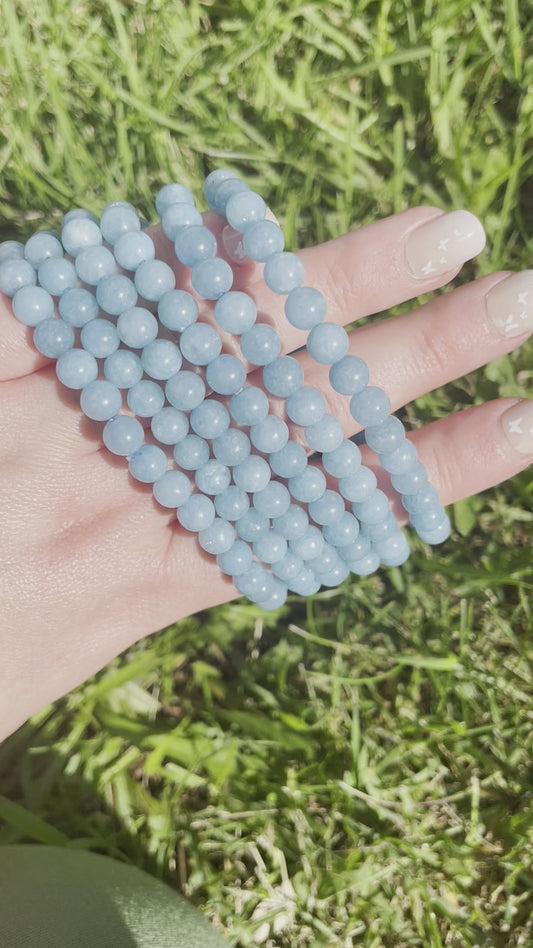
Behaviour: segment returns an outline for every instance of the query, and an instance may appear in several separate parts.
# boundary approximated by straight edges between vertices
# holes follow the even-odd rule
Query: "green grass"
[[[533,944],[533,734],[532,481],[530,470],[491,492],[454,506],[455,541],[432,553],[417,544],[407,566],[287,605],[278,615],[261,617],[245,603],[225,606],[188,619],[137,645],[85,686],[37,716],[0,748],[0,843],[29,840],[93,849],[141,866],[185,892],[236,946],[322,946],[500,948]],[[152,219],[154,189],[168,179],[180,179],[197,189],[205,172],[220,164],[235,168],[258,188],[283,220],[291,247],[314,243],[361,223],[418,203],[469,208],[481,216],[488,232],[488,250],[461,280],[495,269],[532,266],[533,4],[528,0],[450,2],[246,0],[166,2],[0,1],[0,236],[26,236],[80,202],[96,211],[117,194],[131,199]],[[415,424],[499,395],[532,395],[532,342],[515,353],[408,406],[408,419]]]

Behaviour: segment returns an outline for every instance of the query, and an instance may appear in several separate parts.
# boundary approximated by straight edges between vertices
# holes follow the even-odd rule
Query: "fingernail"
[[[520,453],[525,455],[533,454],[533,399],[523,399],[503,413],[500,420],[505,434],[510,444]]]
[[[222,231],[222,241],[227,255],[232,262],[239,264],[248,263],[249,259],[246,255],[243,246],[243,234],[227,224]]]
[[[487,314],[491,323],[501,335],[508,337],[518,336],[524,333],[533,331],[533,270],[527,270],[507,277],[494,286],[489,292],[486,297]]]
[[[407,240],[406,249],[407,262],[413,276],[418,279],[438,276],[456,268],[477,255],[484,248],[486,239],[482,225],[474,215],[464,210],[458,210],[435,218],[412,231]]]

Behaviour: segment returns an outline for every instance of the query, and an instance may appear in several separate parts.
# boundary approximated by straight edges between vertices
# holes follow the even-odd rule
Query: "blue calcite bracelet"
[[[247,293],[232,290],[233,273],[229,263],[218,257],[215,236],[204,226],[190,190],[179,184],[169,184],[159,192],[155,205],[181,264],[190,268],[193,293],[176,287],[173,268],[155,257],[155,247],[131,204],[119,200],[106,206],[99,220],[80,208],[65,214],[60,237],[45,231],[35,234],[23,245],[13,240],[0,244],[0,291],[11,297],[14,316],[33,330],[34,344],[44,356],[55,359],[58,378],[69,388],[80,390],[80,407],[87,417],[104,423],[103,441],[111,452],[125,457],[132,477],[152,485],[155,501],[175,511],[182,528],[198,533],[199,546],[212,555],[240,592],[267,610],[282,606],[289,590],[304,595],[341,583],[351,572],[364,576],[383,565],[401,565],[410,549],[371,470],[362,464],[358,446],[345,438],[339,421],[328,413],[324,394],[306,384],[299,361],[282,353],[282,341],[272,326],[258,322],[255,304]],[[222,215],[239,240],[238,257],[264,264],[264,279],[270,289],[285,296],[285,314],[291,325],[308,331],[306,349],[312,360],[328,366],[332,389],[350,398],[351,417],[364,428],[367,446],[377,454],[421,539],[438,544],[449,536],[450,523],[399,419],[391,415],[387,394],[369,383],[368,369],[359,356],[348,354],[349,337],[343,328],[327,321],[327,304],[321,292],[304,284],[305,270],[300,258],[286,250],[280,226],[267,218],[264,200],[231,172],[220,169],[207,176],[204,189],[208,205]],[[218,328],[237,337],[241,356],[225,353]],[[246,382],[248,365],[262,368],[263,390]],[[214,325],[199,319],[198,297],[206,299]],[[270,412],[268,394],[285,405],[286,420]],[[147,442],[140,418],[149,419],[152,442]],[[292,434],[287,422],[299,427],[307,448]],[[124,396],[130,414],[122,412]]]

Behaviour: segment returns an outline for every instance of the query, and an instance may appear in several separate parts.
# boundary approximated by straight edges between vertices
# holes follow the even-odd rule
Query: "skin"
[[[133,482],[122,459],[111,456],[101,444],[101,425],[86,419],[79,410],[79,393],[67,391],[56,380],[54,365],[31,348],[31,333],[11,316],[10,301],[0,295],[0,409],[4,442],[0,462],[0,505],[2,528],[0,551],[0,599],[2,606],[0,685],[0,741],[19,726],[30,715],[85,680],[133,642],[186,615],[236,597],[236,591],[211,558],[201,552],[195,537],[181,529],[172,513],[157,506],[148,487]],[[440,296],[409,313],[352,330],[349,351],[362,357],[370,367],[370,382],[386,389],[394,412],[410,400],[471,371],[519,346],[528,335],[506,339],[489,325],[484,300],[489,289],[510,274],[501,271]],[[403,248],[410,232],[441,213],[436,208],[414,208],[300,253],[311,284],[323,291],[328,303],[328,319],[344,325],[446,285],[458,271],[419,281],[410,275]],[[445,505],[494,485],[524,469],[533,459],[517,452],[506,437],[498,419],[518,399],[500,399],[435,422],[410,435]],[[249,290],[262,316],[279,329],[286,354],[303,345],[305,334],[288,325],[283,314],[283,299],[268,291],[261,278],[262,268],[250,264],[236,267],[234,288]],[[331,392],[326,368],[301,355],[306,383],[322,388],[330,411],[342,420],[347,437],[358,430],[347,409],[348,399]],[[159,256],[175,266],[179,285],[188,288],[186,273],[175,262],[172,245],[159,230],[152,230]],[[211,213],[205,219],[220,238],[222,220]],[[402,509],[396,500],[393,509],[402,520]],[[261,384],[257,370],[248,379]]]

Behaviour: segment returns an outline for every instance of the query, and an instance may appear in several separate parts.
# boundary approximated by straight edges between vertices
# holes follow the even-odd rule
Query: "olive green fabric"
[[[95,854],[74,850],[32,845],[0,846],[0,948],[227,948],[227,944],[198,912],[167,886],[135,868]]]

